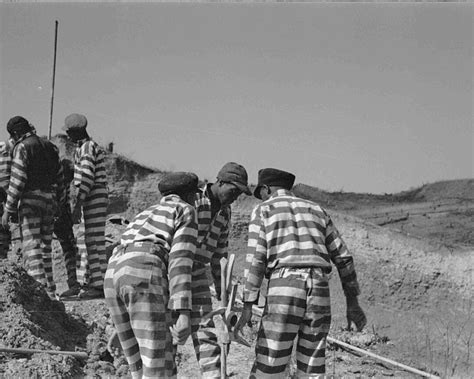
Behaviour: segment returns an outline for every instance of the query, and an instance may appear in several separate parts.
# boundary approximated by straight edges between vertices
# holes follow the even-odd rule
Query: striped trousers
[[[176,367],[174,357],[177,349],[172,345],[172,338],[169,329],[172,317],[171,312],[167,308],[169,295],[166,267],[160,258],[150,253],[132,251],[124,253],[119,245],[115,250],[109,262],[105,277],[104,290],[106,303],[108,307],[133,378],[176,378]]]
[[[281,268],[274,271],[269,280],[266,306],[260,325],[256,346],[256,359],[251,371],[251,378],[283,378],[292,353],[294,342],[296,337],[297,378],[323,378],[325,374],[325,356],[326,338],[330,328],[331,316],[328,280],[326,275],[318,268]]]
[[[78,250],[78,263],[77,275],[78,279],[82,284],[90,287],[99,288],[103,287],[104,276],[107,266],[105,236],[105,229],[108,200],[108,191],[106,186],[98,185],[92,188],[89,193],[83,204],[84,232],[84,238],[78,238],[77,244]]]
[[[60,217],[54,222],[54,232],[61,246],[63,252],[67,274],[67,281],[69,288],[77,284],[76,263],[77,248],[76,241],[73,230],[73,225],[70,208],[67,206],[62,209]]]
[[[23,253],[25,263],[28,274],[38,282],[45,286],[49,291],[56,291],[56,286],[53,280],[52,255],[52,239],[54,220],[54,195],[50,192],[46,192],[39,190],[24,192],[19,205],[19,222],[21,226]]]
[[[210,266],[195,262],[192,271],[192,282],[191,286],[192,290],[191,334],[197,360],[200,366],[202,378],[220,378],[220,350],[214,324],[212,319],[205,323],[201,322],[202,317],[212,310],[212,300],[207,272]]]

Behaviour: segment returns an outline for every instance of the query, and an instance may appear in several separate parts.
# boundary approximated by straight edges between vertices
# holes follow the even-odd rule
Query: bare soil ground
[[[330,336],[415,368],[444,377],[469,378],[473,372],[471,347],[473,343],[474,322],[472,305],[474,245],[472,238],[474,195],[472,180],[437,183],[395,195],[382,195],[330,193],[302,185],[295,188],[300,196],[314,199],[327,208],[354,255],[362,290],[361,303],[367,313],[368,325],[363,333],[345,331],[345,304],[337,274],[333,274],[330,282],[333,314]],[[113,329],[104,300],[53,302],[15,262],[17,256],[11,251],[8,262],[2,262],[0,268],[0,342],[3,346],[57,350],[83,351],[89,355],[86,361],[66,356],[43,354],[23,355],[0,352],[0,377],[10,378],[43,377],[71,378],[128,377],[128,369],[123,357],[114,360],[106,350],[106,342]],[[111,185],[111,212],[130,218],[138,211],[158,200],[157,184],[162,174],[129,162],[124,158],[112,157],[109,168],[109,178]],[[351,378],[416,377],[416,375],[368,357],[355,355],[330,344],[327,353],[327,373],[336,377]],[[241,198],[234,205],[230,252],[236,254],[234,281],[241,282],[245,258],[248,219],[257,199]],[[233,343],[228,359],[229,377],[246,378],[253,362],[254,350]],[[183,378],[199,378],[199,371],[190,340],[178,350],[178,377]],[[54,269],[59,292],[66,288],[65,269],[59,246],[55,240]],[[126,226],[108,223],[107,228],[109,252]],[[246,339],[254,343],[259,319],[254,318],[252,327],[245,330]],[[407,219],[396,221],[396,216],[410,213]],[[294,377],[294,363],[288,373],[288,377]],[[217,330],[220,322],[216,316]]]

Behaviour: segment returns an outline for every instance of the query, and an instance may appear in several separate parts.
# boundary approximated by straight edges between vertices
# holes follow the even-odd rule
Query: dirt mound
[[[110,376],[117,373],[111,357],[106,348],[107,341],[112,332],[109,312],[103,300],[96,300],[64,303],[50,299],[43,288],[19,266],[10,262],[5,262],[0,269],[0,330],[1,346],[9,348],[67,351],[79,351],[87,353],[88,359],[82,360],[66,355],[59,355],[43,353],[23,354],[4,352],[0,353],[0,377],[13,378],[40,377],[59,378]],[[116,366],[123,372],[127,372],[124,362],[117,361]]]
[[[62,303],[50,299],[42,286],[26,273],[24,269],[12,263],[4,263],[0,269],[0,330],[1,342],[4,347],[49,350],[61,350],[74,351],[76,347],[85,347],[83,337],[87,332],[86,325],[66,314],[65,309]],[[43,354],[36,354],[31,360],[21,359],[13,359],[14,355],[10,355],[10,359],[5,371],[5,375],[13,377],[30,377],[33,372],[41,373],[41,377],[50,376],[68,377],[81,371],[80,364],[76,359],[66,356]]]

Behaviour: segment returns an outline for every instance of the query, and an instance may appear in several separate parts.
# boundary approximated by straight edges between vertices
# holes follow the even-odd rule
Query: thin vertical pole
[[[56,66],[56,61],[57,45],[58,23],[57,19],[55,22],[55,28],[54,49],[54,57],[53,64],[52,85],[51,96],[50,113],[49,126],[48,139],[51,140],[52,128],[53,109],[54,99],[55,80]]]

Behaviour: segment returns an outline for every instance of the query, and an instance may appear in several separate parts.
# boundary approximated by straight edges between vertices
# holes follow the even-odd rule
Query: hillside
[[[362,218],[375,224],[399,231],[407,235],[422,237],[447,246],[463,245],[474,246],[474,179],[461,180],[442,181],[424,185],[418,188],[394,194],[377,195],[362,193],[328,192],[302,184],[297,184],[294,188],[295,195],[315,201],[327,208]]]
[[[366,193],[340,192],[330,192],[303,184],[296,184],[293,189],[296,195],[316,202],[327,209],[355,216],[406,235],[430,239],[432,241],[453,248],[459,245],[467,247],[474,246],[474,179],[440,181],[398,193],[378,195]],[[143,166],[119,154],[107,153],[107,169],[109,184],[109,214],[120,214],[128,218],[152,204],[156,203],[160,197],[157,187],[164,171]],[[240,214],[249,214],[252,208],[257,202],[255,198],[242,196],[234,205],[235,221],[238,225],[242,223]],[[61,156],[72,158],[73,147],[60,133],[52,139],[59,147]]]
[[[465,378],[472,371],[471,354],[472,338],[474,334],[474,312],[470,298],[474,287],[474,244],[472,238],[473,179],[430,183],[416,189],[395,194],[376,195],[338,192],[332,193],[302,184],[295,185],[295,193],[319,203],[327,209],[354,256],[362,293],[360,301],[368,317],[368,325],[363,335],[345,332],[345,309],[343,296],[337,273],[333,272],[330,281],[333,318],[330,335],[380,355],[440,376]],[[117,213],[129,219],[140,210],[158,201],[157,185],[164,172],[144,167],[120,155],[108,154],[107,161],[110,195],[110,213]],[[82,338],[76,345],[87,351],[92,350],[87,365],[77,367],[90,375],[98,374],[122,376],[127,374],[123,359],[112,362],[103,351],[103,342],[110,333],[111,325],[104,301],[85,301],[66,304],[67,313],[86,323]],[[389,365],[382,365],[372,359],[357,357],[332,346],[327,354],[328,370],[341,377],[414,377]],[[233,205],[232,227],[228,251],[237,255],[233,279],[241,283],[244,267],[250,211],[259,201],[252,197],[241,196]],[[228,368],[233,378],[246,378],[255,352],[251,349],[233,344],[228,360]],[[179,378],[196,378],[197,369],[192,344],[189,340],[179,351]],[[65,285],[65,272],[60,252],[56,252],[55,277],[61,287]],[[115,241],[126,226],[107,223],[107,237]],[[102,346],[102,353],[93,355],[95,347],[88,347],[90,339]],[[17,370],[27,364],[12,360],[8,367]],[[254,328],[247,330],[248,340],[254,341],[257,319]],[[39,364],[28,362],[36,368]],[[3,368],[0,360],[0,375]]]
[[[333,217],[355,258],[363,293],[361,301],[368,314],[370,326],[374,332],[378,330],[392,342],[392,346],[373,346],[374,351],[422,369],[437,372],[445,376],[459,375],[463,378],[469,367],[469,346],[474,328],[473,310],[468,299],[473,290],[474,244],[473,234],[474,226],[474,179],[428,183],[418,188],[395,194],[376,195],[338,192],[333,193],[301,184],[295,185],[294,192],[299,196],[308,198],[323,205]],[[230,253],[236,254],[235,278],[239,281],[243,273],[250,213],[258,200],[252,197],[241,196],[233,205],[233,223],[229,245]],[[155,191],[159,174],[154,172],[133,183],[129,205],[151,203],[158,198]],[[343,298],[336,273],[331,281],[334,314],[333,333],[344,326]],[[189,377],[198,368],[187,359],[183,377]],[[352,362],[345,368],[344,363],[339,363],[339,369],[351,371],[356,363]],[[242,356],[236,356],[235,366],[240,368]],[[362,376],[370,376],[371,371],[362,369]],[[185,358],[192,360],[192,352]],[[402,376],[399,371],[395,376]]]

